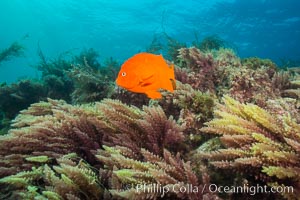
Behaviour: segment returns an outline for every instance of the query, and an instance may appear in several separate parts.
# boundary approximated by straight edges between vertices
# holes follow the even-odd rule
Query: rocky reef
[[[101,100],[112,95],[114,89],[114,85],[113,81],[116,77],[120,65],[112,58],[106,60],[102,66],[98,60],[99,54],[93,49],[85,49],[77,54],[73,54],[69,52],[63,53],[56,58],[47,59],[40,48],[38,48],[38,54],[40,58],[40,62],[34,66],[41,75],[40,79],[33,79],[27,78],[11,84],[1,83],[0,88],[0,135],[7,133],[7,129],[9,129],[10,121],[15,118],[18,113],[29,106],[30,104],[39,102],[48,98],[65,100],[66,102],[73,103],[87,103]],[[24,48],[17,43],[13,43],[10,47],[1,53],[6,55],[3,56],[4,60],[21,54]]]
[[[163,98],[158,100],[149,100],[144,94],[135,94],[115,87],[114,81],[120,64],[111,58],[100,64],[97,52],[91,48],[76,55],[63,55],[55,59],[48,59],[39,51],[41,61],[36,67],[41,73],[41,78],[37,80],[29,79],[8,85],[3,83],[0,87],[0,103],[2,136],[0,136],[0,199],[175,199],[271,199],[300,199],[300,179],[299,175],[300,157],[300,76],[298,70],[282,69],[270,60],[257,58],[239,58],[233,50],[226,48],[225,43],[217,37],[209,37],[189,48],[167,36],[169,62],[175,62],[176,90],[172,93],[162,90]],[[153,52],[163,47],[155,39],[148,50]],[[249,189],[260,186],[264,188],[264,192],[253,193]],[[226,186],[230,188],[228,192],[216,190]],[[243,192],[236,192],[234,188],[244,188]]]

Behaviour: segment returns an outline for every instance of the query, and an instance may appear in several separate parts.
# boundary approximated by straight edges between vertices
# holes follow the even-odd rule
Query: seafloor
[[[300,68],[287,65],[278,66],[270,60],[254,57],[241,59],[218,38],[210,37],[189,48],[168,36],[165,57],[175,64],[176,88],[175,92],[161,91],[164,98],[157,100],[150,100],[143,94],[132,93],[116,87],[114,82],[121,64],[111,58],[99,64],[97,52],[92,49],[84,50],[78,55],[60,56],[50,60],[39,50],[40,61],[35,67],[41,74],[40,79],[26,78],[10,84],[0,83],[0,126],[1,130],[0,143],[0,199],[87,199],[255,199],[300,199]],[[6,61],[22,54],[23,48],[19,43],[15,43],[0,53],[0,61],[3,66]],[[159,52],[162,47],[155,39],[146,51],[154,53]]]

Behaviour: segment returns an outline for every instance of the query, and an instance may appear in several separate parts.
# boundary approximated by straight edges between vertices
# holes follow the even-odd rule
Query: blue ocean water
[[[145,1],[131,0],[12,0],[0,0],[0,23],[1,27],[0,36],[0,50],[6,48],[16,40],[26,47],[24,56],[0,64],[0,82],[12,82],[23,76],[37,77],[37,71],[31,66],[37,63],[39,59],[37,53],[38,45],[48,58],[54,57],[65,51],[74,51],[86,48],[93,48],[100,53],[101,58],[113,57],[121,62],[132,55],[145,49],[151,42],[155,34],[165,32],[170,36],[177,40],[188,44],[195,40],[195,34],[200,39],[210,35],[216,35],[235,46],[237,53],[240,57],[257,56],[263,58],[269,58],[278,63],[283,59],[300,60],[300,1],[296,0],[183,0],[149,0]]]

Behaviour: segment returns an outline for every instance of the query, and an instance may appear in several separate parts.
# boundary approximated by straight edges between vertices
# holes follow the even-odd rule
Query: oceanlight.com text
[[[271,187],[264,185],[263,186],[259,185],[255,185],[249,186],[248,184],[241,186],[222,186],[214,184],[204,184],[203,187],[198,187],[194,185],[188,184],[184,185],[180,184],[169,185],[167,186],[159,184],[140,184],[135,186],[135,188],[137,192],[149,193],[155,193],[160,194],[161,198],[162,197],[168,193],[197,193],[202,194],[205,192],[221,193],[225,193],[248,194],[253,196],[253,195],[261,193],[293,193],[294,191],[293,187],[291,186],[281,186]]]
[[[293,193],[293,191],[294,191],[292,186],[282,186],[270,187],[266,185],[258,185],[260,184],[249,186],[248,184],[241,186],[221,186],[214,184],[209,184],[208,188],[210,192],[221,193],[238,193],[243,194],[241,193],[253,195],[261,193]]]

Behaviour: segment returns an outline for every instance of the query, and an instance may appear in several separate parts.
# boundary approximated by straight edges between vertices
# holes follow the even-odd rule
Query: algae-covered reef
[[[9,126],[9,122],[22,110],[26,108],[31,104],[50,98],[55,99],[61,99],[71,103],[85,103],[98,101],[113,94],[114,85],[113,81],[116,77],[119,67],[118,62],[111,58],[106,60],[103,65],[98,61],[99,55],[94,49],[83,49],[78,55],[70,52],[63,53],[56,58],[51,59],[47,59],[40,48],[39,49],[38,54],[40,58],[40,62],[34,66],[41,74],[40,79],[33,79],[27,78],[11,84],[2,83],[0,86],[0,134],[5,134]]]
[[[149,100],[144,94],[137,94],[115,88],[114,81],[118,71],[119,63],[109,58],[103,65],[97,61],[98,53],[91,49],[82,51],[80,54],[48,60],[40,50],[41,61],[36,68],[42,72],[41,80],[25,80],[9,85],[2,85],[0,90],[3,97],[0,102],[3,120],[6,124],[11,120],[11,126],[4,130],[8,133],[0,137],[0,199],[7,199],[200,199],[300,199],[300,179],[299,175],[300,157],[300,100],[300,76],[297,71],[280,69],[269,59],[251,58],[240,59],[233,50],[224,47],[222,42],[217,38],[211,37],[203,41],[202,49],[196,48],[202,46],[186,47],[167,36],[170,62],[175,62],[176,90],[172,93],[163,90],[163,98],[158,100]],[[152,51],[162,47],[153,41]],[[265,191],[253,192],[253,188],[261,186]],[[13,101],[23,106],[10,108]],[[227,186],[232,190],[226,192],[221,189]],[[245,188],[238,193],[233,188]],[[35,95],[26,96],[26,91],[30,93]]]

